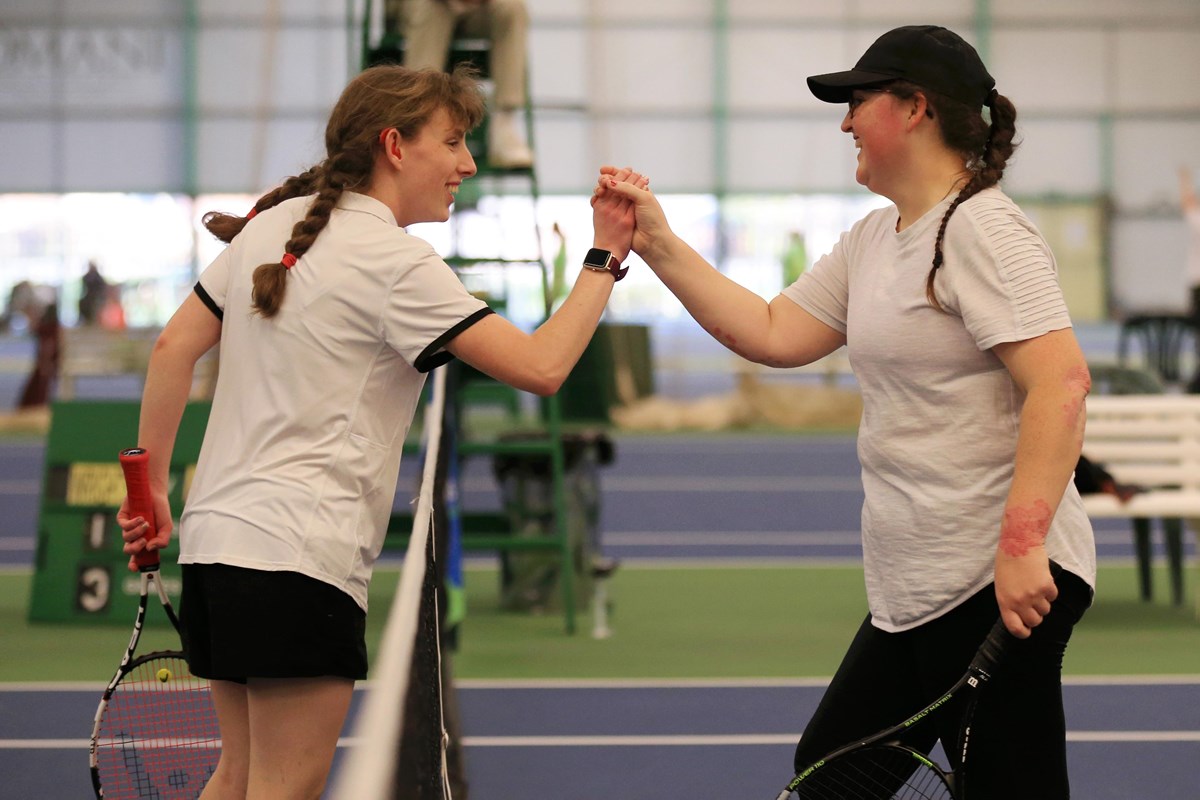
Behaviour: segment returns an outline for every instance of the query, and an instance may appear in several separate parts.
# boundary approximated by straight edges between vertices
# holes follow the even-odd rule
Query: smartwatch
[[[620,263],[610,251],[598,248],[591,248],[585,257],[583,263],[583,267],[591,270],[611,273],[616,281],[620,281],[628,271],[628,267],[622,267]]]

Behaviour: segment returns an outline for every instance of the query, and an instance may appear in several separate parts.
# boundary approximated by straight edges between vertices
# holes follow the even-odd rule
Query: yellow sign
[[[67,505],[80,506],[120,506],[126,494],[123,472],[119,463],[95,463],[77,462],[70,465],[67,478],[66,499]]]

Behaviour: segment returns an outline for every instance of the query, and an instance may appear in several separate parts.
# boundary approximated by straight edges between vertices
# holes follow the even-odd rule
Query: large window
[[[17,283],[28,280],[56,293],[63,323],[76,325],[82,275],[93,261],[109,283],[118,287],[128,325],[136,328],[163,325],[194,284],[196,277],[224,246],[202,227],[203,214],[215,210],[244,213],[257,198],[241,194],[206,195],[193,199],[177,194],[0,195],[0,290],[6,298]],[[573,282],[593,235],[590,205],[586,196],[542,196],[535,211],[528,196],[485,196],[456,211],[450,223],[413,225],[409,232],[430,242],[445,257],[525,259],[531,262],[460,268],[466,286],[497,299],[509,319],[530,329],[544,318],[544,286],[561,298]],[[660,196],[673,229],[706,259],[761,296],[773,297],[783,285],[783,260],[796,233],[802,241],[807,265],[826,252],[853,221],[886,201],[870,195],[799,195],[735,196],[721,200],[710,194]],[[651,324],[671,322],[687,316],[683,308],[636,255],[629,256],[630,273],[609,302],[608,320]],[[545,278],[539,259],[547,265]]]

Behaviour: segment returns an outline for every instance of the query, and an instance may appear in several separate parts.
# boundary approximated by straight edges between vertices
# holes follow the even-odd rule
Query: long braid
[[[939,104],[937,116],[941,120],[943,133],[948,145],[968,156],[967,167],[971,172],[971,177],[948,208],[941,221],[936,238],[932,266],[926,281],[926,297],[935,308],[943,310],[933,288],[937,271],[943,265],[943,242],[950,217],[962,203],[979,192],[998,184],[1002,177],[1008,161],[1016,147],[1015,136],[1016,109],[1009,99],[992,89],[987,101],[990,118],[982,148],[970,146],[979,140],[983,119],[959,104],[944,102]],[[965,110],[968,116],[960,115]]]
[[[253,216],[291,198],[305,196],[313,192],[321,172],[321,165],[317,165],[298,175],[287,178],[281,185],[263,195],[254,205],[251,212],[244,216],[215,211],[206,213],[201,220],[204,226],[218,239],[228,244],[237,236]]]
[[[364,191],[371,182],[386,131],[394,128],[403,140],[414,140],[435,112],[442,108],[468,131],[482,121],[485,106],[475,70],[461,65],[449,74],[434,69],[414,70],[394,65],[379,65],[363,71],[347,85],[332,112],[325,129],[326,159],[298,176],[287,179],[281,186],[263,195],[245,217],[212,211],[204,217],[204,225],[221,240],[229,243],[239,234],[253,216],[291,198],[314,196],[303,219],[294,225],[280,261],[258,265],[252,275],[252,308],[267,319],[276,315],[281,308],[286,291],[288,271],[309,251],[319,234],[326,228],[345,190]]]
[[[370,147],[348,149],[327,160],[318,180],[316,194],[304,218],[294,225],[291,236],[284,247],[284,260],[259,265],[253,273],[253,306],[262,316],[270,318],[278,312],[286,292],[286,275],[292,264],[306,253],[329,222],[333,211],[346,189],[356,186],[370,173],[372,157]]]

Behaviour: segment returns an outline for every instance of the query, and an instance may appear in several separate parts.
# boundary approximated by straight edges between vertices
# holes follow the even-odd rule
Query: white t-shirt
[[[471,295],[431,246],[400,229],[387,206],[365,195],[346,192],[313,246],[288,273],[286,294],[279,314],[268,320],[252,311],[251,276],[259,264],[279,261],[294,224],[303,218],[312,198],[294,198],[256,216],[201,275],[195,291],[222,320],[219,376],[200,456],[180,524],[180,563],[219,563],[263,570],[293,570],[339,587],[366,609],[368,581],[383,541],[394,498],[402,449],[428,370],[450,359],[443,345],[490,312],[485,303]]]
[[[1001,361],[989,350],[996,344],[1030,339],[1071,325],[1058,282],[1052,253],[1035,227],[999,189],[988,189],[965,201],[951,217],[944,240],[944,260],[934,286],[944,312],[931,307],[924,294],[937,231],[950,199],[944,201],[899,234],[895,206],[874,211],[843,235],[832,251],[783,293],[828,326],[846,334],[849,358],[865,404],[857,442],[865,493],[862,521],[866,586],[874,625],[888,632],[914,628],[951,610],[991,582],[1005,501],[1012,481],[1019,420],[1024,397]],[[1095,586],[1094,533],[1073,483],[1066,490],[1045,542],[1050,558]]]

